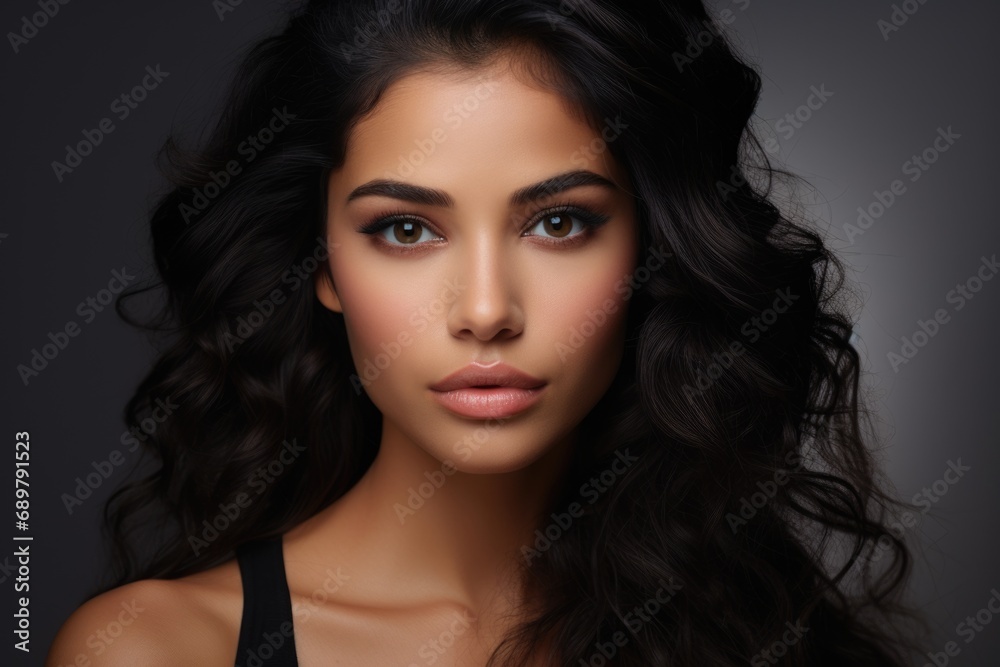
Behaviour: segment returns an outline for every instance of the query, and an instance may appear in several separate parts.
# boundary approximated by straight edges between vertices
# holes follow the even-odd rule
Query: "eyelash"
[[[583,206],[567,202],[537,211],[528,216],[533,221],[525,228],[525,232],[543,222],[547,217],[564,214],[581,223],[583,230],[561,240],[547,239],[542,243],[559,248],[570,248],[575,247],[587,241],[595,230],[610,219],[609,215],[596,213]],[[415,251],[406,248],[407,244],[416,248],[429,245],[434,241],[428,241],[411,244],[388,243],[377,234],[399,222],[411,221],[433,233],[438,234],[417,216],[400,209],[381,211],[356,231],[362,233],[372,235],[377,239],[376,243],[392,252],[409,253]]]

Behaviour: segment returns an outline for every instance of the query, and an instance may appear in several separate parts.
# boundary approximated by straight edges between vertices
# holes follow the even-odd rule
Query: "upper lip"
[[[485,367],[476,363],[470,364],[454,372],[431,386],[432,390],[444,392],[463,388],[476,387],[498,386],[531,389],[543,386],[545,382],[507,364],[501,362],[489,367]]]

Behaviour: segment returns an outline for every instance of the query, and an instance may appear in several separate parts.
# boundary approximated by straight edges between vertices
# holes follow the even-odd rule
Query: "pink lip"
[[[538,400],[547,383],[504,363],[497,363],[489,367],[473,363],[449,375],[440,381],[430,386],[434,398],[445,407],[462,416],[481,419],[510,417],[528,408]]]
[[[500,362],[490,366],[485,366],[476,363],[470,364],[447,376],[429,387],[433,390],[441,392],[472,387],[502,387],[526,389],[534,389],[543,386],[546,382],[508,365]]]
[[[479,419],[495,418],[497,419],[510,417],[525,410],[536,402],[545,388],[525,389],[510,387],[493,387],[491,388],[468,388],[451,390],[446,392],[432,391],[433,396],[445,407],[462,416]]]

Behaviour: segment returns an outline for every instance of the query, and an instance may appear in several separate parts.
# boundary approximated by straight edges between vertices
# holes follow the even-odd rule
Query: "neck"
[[[575,437],[571,434],[547,450],[539,459],[516,471],[497,473],[468,473],[455,470],[460,461],[441,463],[387,422],[383,426],[379,452],[369,470],[345,496],[309,521],[319,544],[325,543],[322,553],[336,553],[341,562],[374,574],[369,583],[382,582],[386,596],[400,603],[449,602],[477,611],[491,605],[496,591],[521,591],[518,569],[526,563],[523,547],[534,547],[535,535],[554,489],[566,467]]]

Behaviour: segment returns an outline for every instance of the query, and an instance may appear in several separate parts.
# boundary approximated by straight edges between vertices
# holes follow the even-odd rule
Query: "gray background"
[[[994,665],[1000,655],[1000,618],[966,642],[955,626],[984,607],[1000,581],[996,553],[997,480],[1000,474],[996,338],[1000,280],[988,281],[959,311],[947,293],[976,274],[982,259],[1000,251],[1000,229],[996,224],[997,71],[1000,7],[992,3],[933,0],[895,4],[919,9],[885,39],[876,22],[892,16],[892,3],[713,0],[713,7],[732,11],[729,28],[746,54],[760,65],[766,82],[757,120],[776,140],[778,163],[806,178],[815,190],[804,192],[807,209],[848,263],[865,302],[857,330],[888,445],[881,455],[900,494],[909,499],[942,478],[952,461],[971,468],[907,532],[922,543],[912,595],[937,628],[934,647],[956,640],[961,650],[949,665]],[[97,575],[103,554],[98,531],[99,506],[137,460],[134,453],[70,516],[60,498],[121,445],[123,404],[149,365],[154,350],[107,308],[86,323],[76,306],[106,287],[116,269],[148,279],[145,214],[161,184],[152,159],[172,124],[196,129],[211,112],[241,48],[277,27],[283,9],[279,2],[245,0],[220,20],[210,0],[182,3],[115,2],[69,2],[15,54],[9,43],[3,46],[5,156],[3,186],[9,207],[0,225],[0,283],[4,298],[0,431],[8,447],[0,468],[12,489],[14,432],[31,433],[31,655],[3,647],[15,664],[41,665],[55,632]],[[60,184],[49,165],[107,116],[116,127]],[[73,319],[81,332],[25,387],[15,369]],[[893,369],[887,357],[941,307],[951,316],[909,362]],[[170,73],[123,121],[110,110],[112,99],[141,82],[148,65]],[[845,226],[898,178],[907,188],[872,226],[850,239]],[[903,163],[932,145],[939,128],[950,128],[961,137],[915,182],[903,170]],[[812,85],[834,93],[790,136],[775,123],[807,102]],[[3,636],[11,638],[14,596],[11,542],[0,550],[0,585],[6,602]],[[22,17],[40,10],[33,0],[11,0],[0,9],[0,29],[20,32]]]

